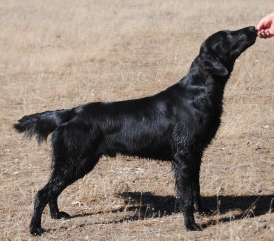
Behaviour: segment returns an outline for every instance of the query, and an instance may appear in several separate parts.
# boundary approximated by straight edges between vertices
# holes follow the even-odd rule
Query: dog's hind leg
[[[41,226],[41,219],[42,213],[46,205],[49,203],[50,207],[51,216],[55,218],[69,217],[69,215],[63,212],[59,212],[57,204],[57,198],[65,188],[73,183],[93,169],[98,162],[99,158],[94,159],[86,158],[76,167],[73,165],[67,166],[63,168],[54,169],[52,176],[46,185],[37,194],[35,200],[34,209],[34,213],[31,220],[30,226],[30,230],[31,234],[37,235],[41,235],[45,230]]]
[[[194,164],[195,160],[193,160],[193,155],[189,154],[185,154],[183,155],[179,154],[175,154],[174,157],[173,167],[175,172],[175,177],[177,192],[178,190],[180,209],[184,215],[184,222],[187,230],[201,230],[201,227],[195,223],[193,212],[194,212],[194,185],[195,181],[194,174],[194,169],[196,168]]]
[[[59,219],[63,218],[66,219],[70,218],[70,215],[64,212],[60,212],[58,206],[57,199],[58,197],[65,188],[66,186],[65,184],[63,189],[62,190],[60,186],[60,191],[58,192],[52,193],[49,200],[50,213],[52,218],[55,219]],[[84,168],[83,166],[81,171],[80,169],[77,174],[75,176],[76,180],[82,177],[93,169],[98,162],[99,158],[87,158],[86,160],[82,161],[81,162],[82,166],[84,163]]]
[[[51,195],[57,195],[57,193],[61,193],[61,192],[65,187],[69,185],[68,181],[64,180],[66,179],[60,175],[56,176],[57,175],[53,175],[46,185],[36,194],[34,205],[34,212],[31,220],[30,227],[30,233],[34,235],[40,235],[45,231],[41,226],[41,218],[43,211],[45,207],[49,201]]]
[[[70,217],[70,215],[65,212],[59,211],[57,200],[58,196],[54,196],[56,197],[52,197],[49,201],[50,213],[52,218],[55,219],[69,219]]]
[[[69,214],[59,211],[57,199],[66,186],[79,179],[92,170],[97,163],[99,159],[99,155],[97,155],[93,152],[95,148],[90,141],[91,139],[89,134],[91,134],[90,129],[86,127],[83,123],[71,122],[57,129],[53,134],[52,140],[53,152],[54,159],[53,164],[54,168],[53,177],[63,177],[64,184],[62,183],[59,188],[57,185],[58,190],[52,193],[49,198],[49,204],[51,217],[54,219],[69,218]]]

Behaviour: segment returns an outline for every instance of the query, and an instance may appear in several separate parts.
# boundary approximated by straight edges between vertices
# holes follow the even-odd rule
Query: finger
[[[262,31],[261,34],[262,38],[266,38],[266,34],[265,31]]]
[[[270,38],[271,37],[273,37],[274,35],[274,24],[272,24],[271,28],[268,30]]]
[[[261,32],[259,30],[257,33],[258,37],[262,38]]]
[[[273,32],[272,34],[271,29],[270,31],[269,29],[265,31],[266,38],[269,38],[273,36]]]
[[[257,34],[260,38],[263,38],[263,33],[262,35],[263,31],[262,30],[260,31],[258,31]]]

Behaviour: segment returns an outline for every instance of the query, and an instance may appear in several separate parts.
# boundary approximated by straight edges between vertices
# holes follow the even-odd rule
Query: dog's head
[[[200,56],[204,57],[206,67],[210,73],[214,75],[225,76],[229,75],[233,68],[235,61],[240,55],[243,52],[249,47],[254,44],[256,40],[257,34],[255,27],[251,26],[252,27],[248,27],[235,31],[221,31],[216,33],[212,35],[202,44],[200,52]]]

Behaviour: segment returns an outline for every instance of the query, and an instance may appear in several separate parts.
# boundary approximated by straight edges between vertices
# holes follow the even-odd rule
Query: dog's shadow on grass
[[[144,193],[138,192],[125,192],[119,195],[119,196],[124,199],[125,207],[110,211],[110,213],[129,212],[129,215],[121,219],[105,222],[101,222],[97,224],[121,223],[127,221],[141,220],[156,217],[168,216],[179,212],[179,207],[177,199],[173,196],[158,196],[148,192]],[[274,195],[252,195],[250,196],[219,196],[203,197],[202,200],[205,207],[213,211],[213,216],[217,214],[224,214],[230,211],[239,210],[238,214],[234,215],[233,218],[223,217],[218,218],[218,222],[227,222],[233,220],[241,219],[247,217],[259,216],[273,211],[274,201]],[[103,212],[78,214],[79,215],[72,216],[72,218],[88,216],[105,213],[107,212]],[[209,220],[208,222],[202,225],[203,229],[217,222],[214,220]]]

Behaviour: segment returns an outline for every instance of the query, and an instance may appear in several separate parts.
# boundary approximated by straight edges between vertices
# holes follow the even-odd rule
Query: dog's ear
[[[216,76],[225,77],[229,75],[229,72],[227,68],[219,61],[211,57],[205,60],[205,67],[206,71],[212,75]]]
[[[205,70],[212,75],[217,76],[223,77],[227,77],[228,76],[230,72],[229,71],[223,64],[220,60],[220,58],[225,58],[225,56],[222,56],[222,52],[224,51],[221,51],[220,46],[215,47],[215,49],[214,50],[206,45],[206,42],[202,44],[200,51],[200,56],[203,58],[205,66]],[[219,57],[216,56],[216,52],[217,52]]]

